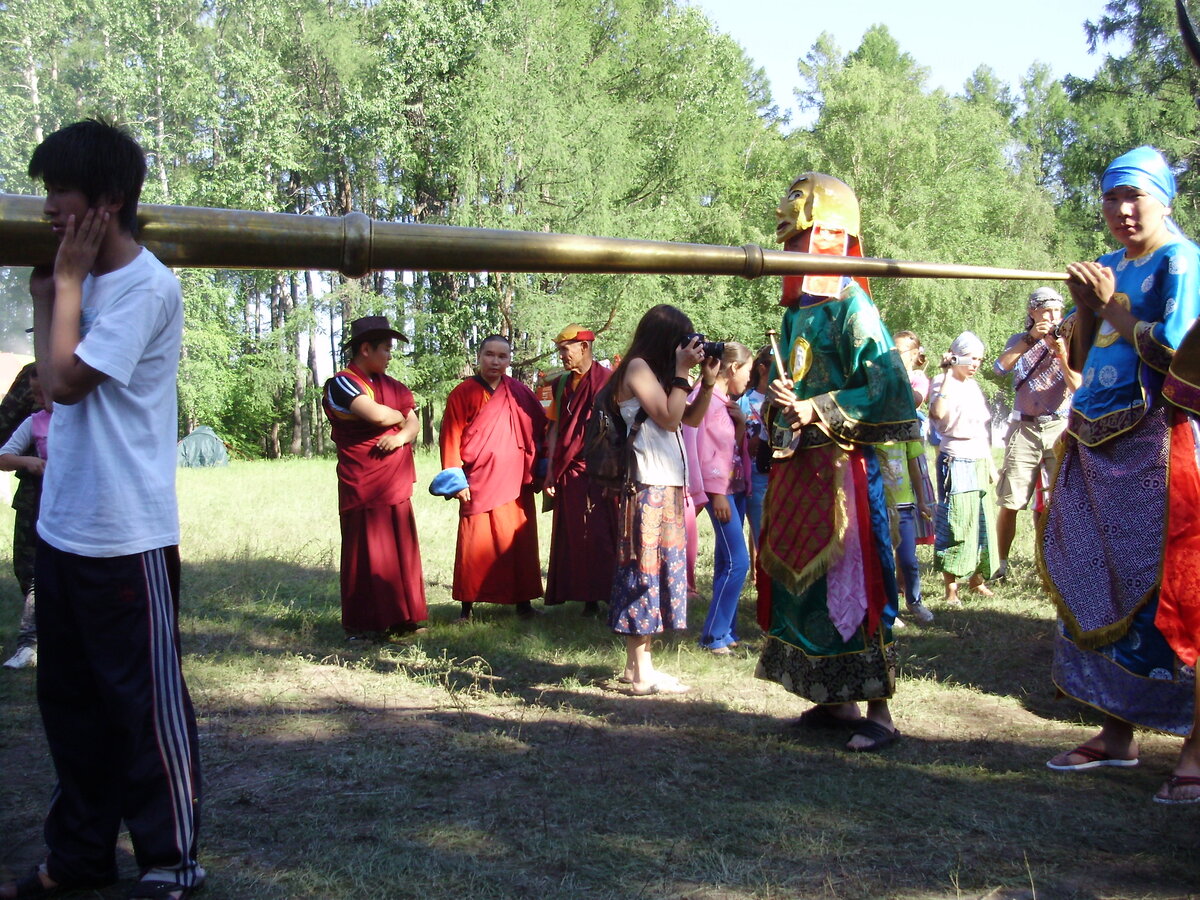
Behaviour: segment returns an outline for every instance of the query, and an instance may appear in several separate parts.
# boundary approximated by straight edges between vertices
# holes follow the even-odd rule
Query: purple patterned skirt
[[[1041,562],[1060,616],[1054,647],[1053,682],[1064,694],[1123,721],[1164,732],[1186,736],[1191,725],[1195,672],[1180,662],[1154,624],[1164,543],[1169,447],[1166,413],[1161,405],[1152,408],[1137,426],[1090,449],[1067,435],[1039,547]]]

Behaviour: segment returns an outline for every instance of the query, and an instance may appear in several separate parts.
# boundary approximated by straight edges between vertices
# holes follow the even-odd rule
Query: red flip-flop
[[[1200,803],[1200,792],[1192,797],[1174,798],[1172,794],[1176,788],[1187,787],[1200,787],[1200,776],[1177,775],[1172,774],[1163,785],[1166,790],[1166,796],[1155,795],[1152,800],[1156,803],[1171,805],[1187,805]]]
[[[1052,759],[1046,763],[1048,768],[1058,771],[1079,771],[1102,767],[1132,767],[1138,765],[1138,758],[1129,759],[1113,757],[1101,750],[1083,745],[1081,745],[1068,752],[1067,756],[1074,755],[1083,757],[1085,761],[1080,763],[1070,764],[1055,764]]]

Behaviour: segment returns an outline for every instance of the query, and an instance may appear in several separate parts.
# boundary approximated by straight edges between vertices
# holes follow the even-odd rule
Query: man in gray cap
[[[1063,320],[1063,298],[1052,287],[1040,287],[1029,295],[1025,331],[1012,336],[993,365],[997,375],[1012,374],[1014,381],[1014,409],[996,496],[998,506],[997,533],[1000,567],[995,577],[1002,578],[1007,574],[1009,551],[1015,536],[1018,511],[1025,508],[1033,496],[1043,467],[1049,472],[1053,462],[1053,447],[1064,429],[1073,391],[1080,385],[1080,375],[1067,366],[1067,336]]]

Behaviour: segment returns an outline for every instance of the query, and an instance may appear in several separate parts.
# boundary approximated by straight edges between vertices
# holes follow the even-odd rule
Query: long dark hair
[[[629,361],[640,357],[647,363],[666,390],[676,374],[676,349],[680,346],[682,339],[693,332],[693,325],[689,317],[679,309],[668,304],[659,304],[647,311],[639,322],[630,345],[611,378],[618,391],[624,386],[623,380]]]

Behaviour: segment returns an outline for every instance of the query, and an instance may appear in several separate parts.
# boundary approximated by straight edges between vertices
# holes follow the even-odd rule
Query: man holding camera
[[[1030,294],[1024,332],[1013,335],[993,365],[995,372],[1002,376],[1012,373],[1014,381],[1014,410],[997,491],[997,535],[1000,565],[996,578],[1007,575],[1009,551],[1015,536],[1018,510],[1025,509],[1036,490],[1042,466],[1051,471],[1054,446],[1064,429],[1073,391],[1079,387],[1081,376],[1067,365],[1067,345],[1063,330],[1063,298],[1052,287],[1039,287]]]

